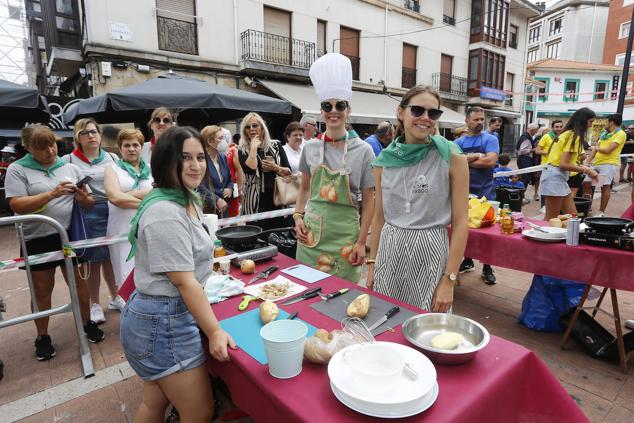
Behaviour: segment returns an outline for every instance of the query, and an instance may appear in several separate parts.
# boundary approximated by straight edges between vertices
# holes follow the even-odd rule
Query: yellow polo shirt
[[[583,151],[583,146],[580,139],[576,139],[571,129],[560,134],[557,142],[552,144],[548,158],[547,164],[558,167],[560,166],[561,158],[564,152],[571,153],[570,163],[577,164],[579,154]],[[573,147],[573,141],[575,142]]]
[[[542,136],[538,143],[538,147],[542,150],[548,153],[552,143],[553,143],[553,139],[550,134],[551,133],[547,133],[543,135]],[[546,155],[541,155],[541,161],[540,163],[542,166],[547,164],[548,160],[548,154],[544,154]]]
[[[611,153],[607,154],[599,152],[596,153],[593,163],[595,165],[603,165],[607,164],[620,166],[620,155],[627,138],[625,131],[619,129],[611,134],[610,137],[605,140],[599,140],[598,143],[599,148],[607,148],[612,143],[617,143],[618,145]]]

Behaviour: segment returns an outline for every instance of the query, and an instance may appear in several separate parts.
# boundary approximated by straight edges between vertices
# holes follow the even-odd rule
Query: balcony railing
[[[418,70],[410,68],[404,67],[402,69],[402,87],[405,88],[411,88],[415,86],[416,84],[416,75],[417,71]]]
[[[455,19],[454,17],[446,16],[448,15],[443,15],[443,23],[450,25],[455,26]]]
[[[197,27],[196,23],[188,22],[161,16],[157,16],[158,34],[158,44],[160,50],[170,51],[194,55],[198,55],[197,34]]]
[[[433,88],[441,92],[461,96],[467,96],[467,79],[449,74],[437,72],[432,75]]]
[[[291,38],[274,34],[253,30],[246,30],[241,34],[242,54],[242,59],[257,61],[273,64],[290,66],[308,69],[316,59],[317,55],[316,47],[315,43]]]
[[[403,5],[404,8],[415,12],[420,13],[420,4],[418,0],[404,0]]]
[[[350,59],[352,67],[353,80],[359,80],[360,70],[360,59],[359,57],[347,55],[342,53],[342,54]]]

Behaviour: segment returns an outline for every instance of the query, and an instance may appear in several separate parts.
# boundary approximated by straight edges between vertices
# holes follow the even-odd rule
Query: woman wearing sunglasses
[[[360,277],[361,265],[364,261],[366,240],[374,208],[374,182],[371,166],[374,154],[370,145],[359,138],[355,132],[346,130],[346,121],[350,113],[349,101],[352,95],[352,75],[351,64],[348,58],[339,54],[331,53],[323,56],[310,67],[310,78],[321,101],[321,116],[326,125],[326,130],[321,139],[306,143],[301,156],[299,168],[302,175],[294,216],[296,233],[299,241],[296,256],[298,260],[318,269],[356,283]],[[361,220],[359,214],[359,199],[361,195]]]
[[[382,188],[376,191],[376,208],[372,224],[371,249],[368,272],[367,287],[394,298],[426,310],[437,312],[448,312],[453,304],[453,289],[466,244],[469,171],[467,161],[455,144],[433,133],[441,115],[439,94],[428,87],[418,86],[409,90],[402,99],[397,111],[398,124],[397,131],[398,138],[384,150],[374,162],[375,186]],[[452,224],[452,234],[450,243],[447,227]]]
[[[142,159],[149,165],[151,162],[151,156],[156,142],[165,131],[174,125],[174,118],[170,111],[164,107],[159,107],[152,112],[148,125],[152,132],[152,137],[149,142],[143,144]]]
[[[271,139],[265,123],[261,116],[253,112],[246,115],[242,121],[240,130],[241,136],[238,149],[239,161],[245,175],[244,186],[244,194],[241,214],[245,215],[280,209],[274,203],[274,197],[275,177],[280,176],[289,176],[291,172],[287,157],[279,141]],[[273,218],[254,222],[255,225],[268,229],[284,226],[284,218]]]

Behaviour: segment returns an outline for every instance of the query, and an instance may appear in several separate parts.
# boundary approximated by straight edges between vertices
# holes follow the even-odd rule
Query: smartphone
[[[84,178],[77,182],[76,186],[78,187],[76,188],[81,188],[86,184],[92,180],[92,177],[88,176],[84,177]]]

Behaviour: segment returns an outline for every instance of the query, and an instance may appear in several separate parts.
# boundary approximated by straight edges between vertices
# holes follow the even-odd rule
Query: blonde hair
[[[260,125],[261,129],[261,147],[264,151],[268,150],[269,145],[271,138],[267,127],[265,122],[262,117],[258,114],[254,112],[249,112],[243,119],[240,126],[240,131],[241,137],[239,143],[239,150],[243,152],[248,152],[250,147],[250,138],[248,137],[247,130],[246,126],[249,121],[253,119]]]
[[[38,150],[48,147],[56,143],[59,139],[49,127],[38,124],[31,125],[22,129],[21,134],[21,143],[27,150],[32,148]]]
[[[222,127],[215,125],[210,125],[203,128],[200,134],[203,142],[206,148],[209,148],[209,141],[215,137],[216,137],[217,133],[222,131]]]
[[[138,141],[143,146],[145,139],[143,135],[139,129],[135,128],[127,128],[119,131],[117,138],[117,144],[120,150],[124,140],[134,139]]]
[[[96,128],[100,135],[101,132],[99,126],[95,119],[91,118],[84,118],[77,121],[74,126],[73,133],[73,142],[75,147],[81,149],[79,142],[79,132],[84,131],[89,124],[93,124]]]
[[[160,116],[161,115],[167,115],[174,125],[175,123],[174,117],[171,111],[165,107],[158,107],[152,111],[149,122],[148,123],[148,127],[151,128],[151,126],[153,119]]]

